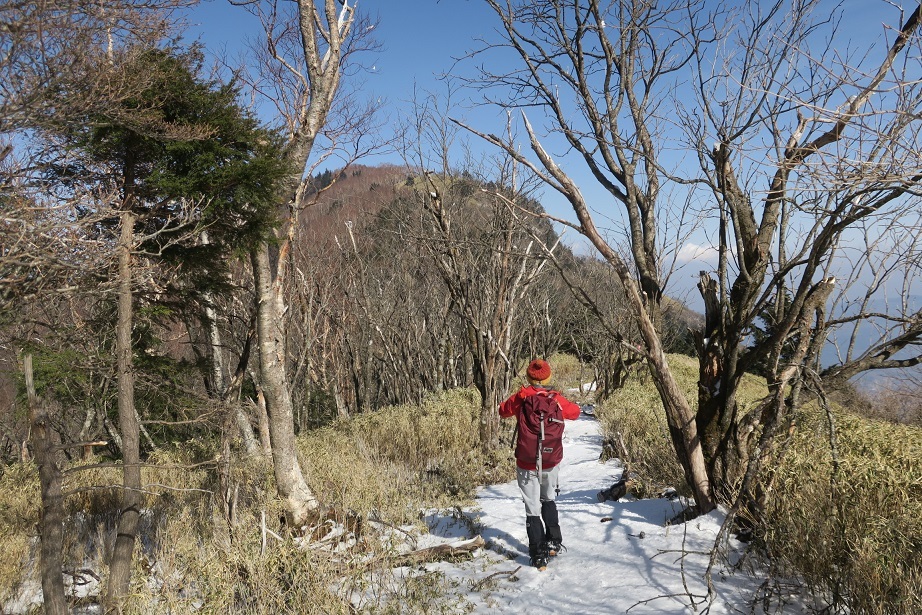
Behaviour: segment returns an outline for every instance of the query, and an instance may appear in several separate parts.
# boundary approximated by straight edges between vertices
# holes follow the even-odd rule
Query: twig
[[[265,554],[267,547],[267,536],[270,535],[280,542],[284,542],[283,538],[268,528],[266,524],[266,517],[265,510],[261,510],[261,519],[260,523],[261,529],[261,555]]]
[[[365,562],[364,567],[369,569],[381,563],[385,563],[392,567],[410,566],[429,562],[449,560],[462,555],[471,555],[476,550],[485,546],[485,540],[479,535],[469,540],[453,543],[445,543],[399,555],[382,555]]]
[[[472,591],[479,591],[482,586],[492,579],[498,576],[503,576],[512,577],[520,570],[522,566],[520,564],[515,570],[509,571],[499,571],[491,574],[472,585]]]
[[[192,464],[169,464],[143,463],[129,464],[109,462],[76,466],[62,471],[62,475],[68,475],[83,471],[103,469],[119,469],[125,467],[151,468],[161,470],[170,469],[191,470],[206,467],[213,467],[217,465],[217,460],[209,460]]]
[[[688,524],[686,522],[683,526],[682,554],[679,559],[680,561],[680,575],[685,592],[689,599],[693,611],[697,611],[697,604],[688,586],[686,573],[684,563],[686,555],[691,554],[686,551],[687,531]],[[707,599],[706,595],[702,602]]]
[[[675,594],[665,594],[661,595],[648,599],[635,602],[632,606],[625,610],[626,613],[635,607],[641,605],[648,604],[657,600],[663,599],[674,598],[684,598],[689,595],[682,593],[677,593]],[[707,596],[702,596],[703,599]]]
[[[677,553],[681,554],[680,560],[686,555],[710,555],[711,551],[687,551],[683,549],[658,549],[656,554],[652,555],[650,559],[653,559],[659,555],[673,553]]]
[[[392,529],[402,533],[406,535],[413,545],[414,550],[418,548],[418,542],[417,538],[407,531],[391,523],[379,518],[376,514],[374,517],[370,517],[370,521],[384,525]]]
[[[50,450],[65,450],[71,448],[75,448],[83,446],[104,446],[108,444],[108,442],[104,440],[97,441],[85,441],[68,443],[64,443],[52,446]]]

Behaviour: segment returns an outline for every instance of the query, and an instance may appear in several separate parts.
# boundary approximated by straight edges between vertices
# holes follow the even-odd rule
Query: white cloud
[[[693,262],[711,263],[712,264],[716,263],[718,256],[718,251],[716,247],[709,245],[701,245],[693,243],[687,243],[682,246],[677,255],[677,263],[682,264]]]

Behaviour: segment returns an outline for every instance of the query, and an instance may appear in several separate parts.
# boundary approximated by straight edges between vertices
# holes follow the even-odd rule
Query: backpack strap
[[[540,433],[538,438],[536,456],[536,467],[539,480],[541,480],[543,460],[542,450],[545,437],[545,414],[542,412],[539,417],[540,421]],[[556,402],[555,398],[556,394],[554,391],[548,392],[539,389],[535,394],[538,395],[547,397],[551,400]]]
[[[562,409],[559,402],[556,398],[559,392],[555,391],[552,391],[546,395],[556,404],[558,409],[562,414]],[[552,416],[547,419],[550,422],[554,422],[563,424],[564,420],[556,418]]]

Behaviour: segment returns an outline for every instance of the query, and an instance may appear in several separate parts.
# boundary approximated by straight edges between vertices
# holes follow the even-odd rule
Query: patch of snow
[[[477,498],[478,507],[465,513],[475,522],[488,547],[468,562],[430,564],[426,569],[440,572],[455,581],[460,597],[472,603],[476,613],[562,613],[586,615],[624,613],[638,614],[691,613],[706,608],[700,603],[708,593],[705,578],[710,552],[725,515],[718,510],[682,525],[665,526],[665,522],[681,512],[685,499],[655,499],[637,500],[629,495],[616,502],[599,502],[595,495],[619,479],[624,467],[618,460],[599,462],[602,444],[598,421],[585,415],[567,424],[557,503],[566,551],[553,559],[544,573],[529,566],[524,506],[516,482],[480,488]],[[747,612],[762,579],[720,563],[712,573],[716,594],[708,612],[713,615]],[[435,519],[430,521],[433,533],[443,532],[443,539],[456,539],[458,526]],[[740,557],[741,545],[731,540],[729,557],[735,562]]]

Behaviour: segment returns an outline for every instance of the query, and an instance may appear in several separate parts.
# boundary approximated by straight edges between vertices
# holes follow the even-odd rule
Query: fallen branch
[[[407,538],[413,542],[413,548],[416,549],[418,543],[417,538],[413,536],[410,532],[393,524],[383,520],[376,516],[370,518],[370,521],[384,525],[396,531],[403,533]]]
[[[479,535],[472,539],[456,543],[447,543],[417,550],[401,555],[393,560],[394,566],[406,566],[437,561],[450,560],[462,555],[469,555],[478,549],[485,546],[485,540]]]
[[[496,577],[501,576],[513,577],[520,570],[522,566],[520,564],[515,570],[509,571],[499,571],[489,575],[472,585],[472,591],[478,591],[488,582],[492,579]]]
[[[665,599],[670,599],[685,598],[689,597],[689,594],[681,593],[675,593],[673,594],[665,594],[653,597],[653,598],[637,601],[624,612],[628,612],[635,607],[642,605],[646,605],[658,600]],[[699,596],[691,595],[692,602],[689,606],[696,610],[697,603],[694,602],[694,599],[699,597],[705,600],[708,596]]]

